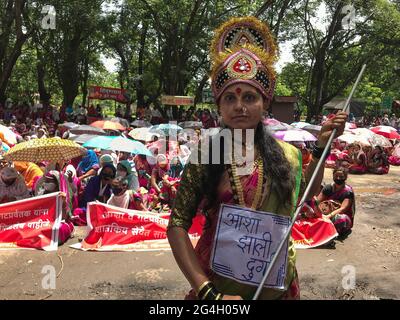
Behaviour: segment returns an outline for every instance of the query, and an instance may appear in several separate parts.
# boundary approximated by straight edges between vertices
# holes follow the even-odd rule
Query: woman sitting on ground
[[[367,164],[368,168],[368,172],[376,174],[386,174],[389,172],[389,168],[390,166],[388,161],[387,156],[382,147],[378,146],[374,146],[376,147],[368,154],[368,160]]]
[[[88,150],[86,156],[83,157],[77,168],[77,172],[78,178],[82,181],[88,180],[91,177],[96,176],[97,172],[99,168],[99,162],[96,153],[92,150]]]
[[[62,202],[62,219],[59,230],[59,236],[58,241],[59,245],[64,244],[73,234],[74,230],[74,226],[72,222],[72,191],[71,187],[68,182],[63,175],[63,174],[55,170],[50,170],[44,177],[38,181],[37,192],[37,196],[48,194],[56,192],[61,192]]]
[[[118,176],[112,181],[111,186],[112,194],[110,198],[107,202],[107,204],[115,206],[126,209],[145,211],[148,211],[143,201],[141,194],[133,191],[129,189],[129,183],[127,177]]]
[[[358,143],[354,143],[349,145],[348,149],[349,151],[349,155],[351,162],[348,169],[349,169],[349,173],[356,174],[362,174],[367,172],[367,157],[363,150],[361,145]]]
[[[349,233],[353,225],[354,219],[354,214],[355,202],[354,193],[352,187],[346,184],[346,182],[348,175],[348,169],[341,167],[333,170],[333,177],[334,183],[325,186],[317,197],[318,206],[324,215],[332,220],[339,235],[344,235]]]

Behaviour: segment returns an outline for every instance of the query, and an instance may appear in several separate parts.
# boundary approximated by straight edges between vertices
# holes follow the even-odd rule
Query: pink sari
[[[209,227],[204,228],[203,233],[195,248],[195,252],[201,267],[208,278],[212,281],[214,274],[210,267],[210,259],[217,223],[219,205],[209,211],[209,222],[208,220]],[[250,207],[253,201],[256,192],[258,177],[258,170],[255,170],[252,174],[245,176],[240,176],[240,180],[242,184],[245,203]],[[237,204],[233,197],[233,192],[230,185],[229,175],[226,171],[222,177],[221,182],[218,189],[219,199],[218,199],[220,203],[231,204]],[[300,299],[300,293],[298,277],[296,271],[296,275],[287,291],[282,292],[280,299],[285,300],[293,300]],[[185,298],[187,300],[197,300],[196,292],[192,289]]]

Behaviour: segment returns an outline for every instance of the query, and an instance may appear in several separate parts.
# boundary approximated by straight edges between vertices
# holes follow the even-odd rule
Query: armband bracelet
[[[220,294],[217,290],[212,282],[208,282],[202,287],[197,296],[198,296],[199,300],[217,300]]]
[[[317,159],[319,159],[321,158],[325,148],[321,148],[319,147],[314,143],[312,146],[312,156]],[[325,160],[329,157],[331,148],[329,148],[328,151],[327,156],[326,154]]]

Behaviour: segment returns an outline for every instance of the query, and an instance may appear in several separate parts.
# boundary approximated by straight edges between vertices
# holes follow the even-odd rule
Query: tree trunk
[[[148,27],[148,22],[144,20],[141,33],[140,44],[140,46],[138,58],[138,77],[139,77],[136,84],[137,100],[137,106],[141,107],[145,105],[144,95],[145,95],[143,84],[143,78],[142,80],[144,69],[144,61],[145,49],[146,39]]]
[[[51,96],[47,90],[46,88],[45,81],[45,73],[46,75],[45,68],[45,64],[43,60],[43,58],[39,50],[39,49],[36,50],[37,56],[37,74],[38,80],[37,78],[38,84],[38,89],[40,100],[45,105],[49,105]]]
[[[88,92],[88,88],[87,83],[88,85],[89,71],[89,58],[88,56],[84,59],[83,64],[83,68],[81,85],[82,97],[82,106],[85,107],[86,105],[87,96]]]
[[[61,79],[61,85],[63,93],[63,103],[66,107],[73,106],[74,100],[78,94],[79,82],[79,70],[78,66],[79,62],[79,55],[80,51],[79,49],[81,42],[80,36],[80,32],[77,32],[74,37],[69,43],[69,47],[64,59],[61,72],[62,72],[60,79]]]
[[[2,20],[2,25],[3,24],[0,37],[0,103],[4,104],[6,97],[5,93],[12,73],[12,71],[18,58],[21,54],[22,46],[30,36],[30,32],[22,33],[22,17],[26,1],[20,0],[11,1],[9,0],[6,6],[5,16]],[[16,39],[13,47],[9,48],[10,37],[13,33],[11,28],[13,23],[15,23],[15,37]],[[7,56],[7,52],[11,53]]]

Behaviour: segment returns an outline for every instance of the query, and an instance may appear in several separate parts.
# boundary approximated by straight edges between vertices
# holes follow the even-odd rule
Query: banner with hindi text
[[[8,203],[0,205],[0,249],[19,249],[24,248],[35,249],[39,249],[47,251],[55,251],[58,247],[58,236],[62,215],[60,193],[55,193]]]
[[[70,247],[86,251],[141,251],[170,250],[166,234],[169,218],[168,214],[160,214],[149,212],[130,210],[108,205],[98,202],[90,202],[87,208],[87,218],[89,231],[84,240],[80,243],[75,244]],[[189,232],[189,236],[193,244],[195,244],[202,232],[203,220],[204,216],[197,216],[193,220],[193,225]]]

